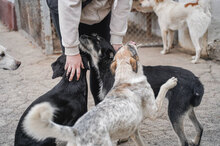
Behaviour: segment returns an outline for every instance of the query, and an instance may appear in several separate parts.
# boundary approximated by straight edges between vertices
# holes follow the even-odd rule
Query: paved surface
[[[0,70],[0,146],[13,146],[14,135],[17,124],[20,117],[24,111],[32,101],[52,88],[60,79],[51,80],[52,71],[50,65],[58,57],[57,55],[45,56],[39,48],[33,45],[18,32],[10,32],[0,23],[0,44],[8,48],[8,52],[22,62],[22,64],[18,70],[14,71],[10,71]],[[220,145],[220,89],[219,85],[220,81],[220,65],[210,61],[201,60],[201,63],[195,65],[190,63],[191,56],[173,50],[172,54],[165,55],[160,55],[161,48],[142,48],[140,51],[140,57],[143,64],[148,65],[170,65],[179,66],[190,70],[198,76],[199,76],[205,87],[205,93],[201,104],[195,111],[204,128],[204,133],[202,139],[202,146],[216,146]],[[170,146],[175,146],[179,144],[176,136],[172,129],[172,128],[167,116],[167,100],[163,107],[160,118],[155,121],[145,120],[141,126],[141,135],[143,136],[145,143],[149,145]],[[195,131],[193,126],[187,118],[185,125],[186,129],[185,130],[189,139],[193,138],[195,134]],[[134,146],[133,142],[130,141],[122,146]],[[90,100],[89,105],[92,106],[93,102],[90,95]]]

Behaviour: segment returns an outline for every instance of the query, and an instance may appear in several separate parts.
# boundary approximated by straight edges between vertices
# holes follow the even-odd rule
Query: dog
[[[174,130],[178,137],[181,143],[181,145],[186,146],[192,143],[195,145],[200,145],[200,143],[203,131],[203,127],[202,126],[196,117],[194,110],[194,108],[200,105],[204,93],[204,89],[202,84],[196,76],[191,72],[185,69],[177,67],[171,66],[143,66],[143,73],[147,76],[147,80],[150,84],[154,92],[155,96],[157,96],[161,85],[165,83],[168,79],[174,76],[178,79],[178,85],[172,89],[172,92],[168,92],[166,96],[169,102],[168,107],[168,115]],[[114,80],[114,76],[111,75],[110,68],[111,63],[116,52],[111,45],[111,44],[106,41],[101,37],[95,34],[91,36],[84,35],[80,37],[80,48],[85,52],[91,56],[91,61],[93,65],[90,65],[97,69],[96,70],[98,75],[98,80],[101,87],[100,89],[99,96],[94,97],[98,101],[102,101],[107,93],[109,92],[113,85]],[[188,141],[185,135],[184,130],[184,118],[188,114],[189,118],[192,122],[196,129],[197,134],[193,142]]]
[[[140,4],[143,8],[144,9],[152,7],[154,11],[158,17],[158,21],[161,31],[162,38],[163,42],[163,49],[160,54],[165,54],[169,52],[172,46],[174,34],[174,31],[177,30],[184,28],[188,28],[191,39],[196,51],[196,55],[192,57],[192,63],[197,63],[199,60],[201,52],[203,48],[201,46],[199,41],[201,37],[203,37],[206,32],[211,21],[211,14],[209,10],[209,0],[204,1],[200,0],[199,0],[195,3],[186,3],[188,4],[180,3],[176,2],[172,0],[139,0]]]
[[[20,63],[22,62],[18,61],[11,56],[7,54],[6,50],[7,50],[6,48],[0,45],[0,69],[9,70],[15,70],[22,64]]]
[[[43,140],[49,137],[54,137],[68,142],[67,146],[112,146],[114,141],[125,137],[131,136],[138,146],[144,146],[138,131],[138,128],[142,120],[146,117],[153,119],[155,119],[161,107],[166,94],[169,90],[176,86],[177,82],[177,79],[173,77],[162,85],[157,98],[155,99],[153,91],[147,81],[138,58],[137,47],[134,45],[129,44],[122,47],[115,56],[111,68],[112,73],[115,74],[115,81],[112,89],[106,96],[102,102],[89,111],[78,120],[73,127],[61,125],[53,122],[53,118],[56,113],[56,106],[52,106],[48,101],[34,106],[27,115],[24,122],[24,130],[30,135],[39,140]]]
[[[66,72],[64,69],[66,59],[66,55],[62,55],[51,65],[53,70],[53,74],[52,78],[62,77],[62,78],[58,84],[52,89],[45,94],[36,99],[25,111],[21,117],[18,124],[15,134],[15,137],[14,146],[56,146],[55,139],[50,138],[46,139],[43,141],[38,141],[36,140],[24,130],[25,125],[24,124],[25,119],[29,113],[32,108],[33,107],[40,104],[44,102],[48,102],[51,106],[56,107],[57,111],[53,118],[54,122],[61,124],[66,125],[72,126],[77,120],[80,117],[85,113],[87,112],[87,88],[86,73],[89,67],[88,65],[88,61],[86,58],[86,56],[82,57],[85,69],[82,69],[81,72],[80,78],[77,82],[75,76],[73,80],[74,81],[69,82],[68,80],[68,76],[66,76]]]

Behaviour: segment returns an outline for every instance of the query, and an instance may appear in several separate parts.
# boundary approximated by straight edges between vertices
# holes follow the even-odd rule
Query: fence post
[[[14,2],[15,6],[15,14],[16,12],[15,16],[16,15],[17,26],[18,32],[21,28],[21,24],[20,17],[20,13],[19,8],[20,8],[18,0],[15,0],[15,4]]]
[[[40,0],[41,7],[42,21],[42,30],[44,34],[45,50],[46,55],[50,55],[53,54],[53,43],[52,36],[51,21],[49,9],[46,3],[46,0]]]

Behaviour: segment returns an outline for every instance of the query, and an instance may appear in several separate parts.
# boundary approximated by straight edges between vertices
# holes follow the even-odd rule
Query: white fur
[[[55,112],[56,108],[52,107],[50,103],[48,102],[44,102],[34,106],[27,115],[24,120],[23,125],[24,129],[27,133],[27,134],[32,136],[35,139],[41,141],[39,140],[44,140],[48,137],[59,137],[61,141],[62,140],[67,141],[70,139],[74,139],[74,133],[72,128],[68,127],[63,127],[53,122],[52,122]],[[66,131],[64,132],[61,131]]]
[[[20,62],[15,60],[12,56],[8,55],[6,50],[7,50],[6,48],[0,45],[0,69],[15,70],[19,67],[20,63]]]
[[[199,42],[199,39],[204,36],[205,32],[206,32],[211,21],[211,14],[209,10],[210,6],[210,1],[208,0],[199,0],[199,5],[193,6],[189,5],[188,7],[185,7],[185,4],[172,1],[173,0],[164,0],[160,2],[156,2],[156,0],[141,0],[140,2],[143,8],[146,7],[153,7],[153,9],[156,14],[157,15],[163,41],[163,49],[160,54],[165,54],[169,52],[172,46],[174,33],[173,32],[173,31],[186,27],[190,30],[189,31],[191,39],[196,51],[196,55],[194,59],[193,58],[192,63],[197,63],[200,57],[201,52],[203,48],[201,48],[201,46]]]

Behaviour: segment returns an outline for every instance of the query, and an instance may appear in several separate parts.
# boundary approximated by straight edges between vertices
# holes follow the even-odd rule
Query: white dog
[[[192,63],[196,63],[199,60],[202,49],[200,45],[199,40],[205,33],[211,21],[211,14],[209,10],[209,0],[203,1],[197,0],[197,2],[193,3],[187,3],[187,4],[175,2],[172,0],[139,0],[140,4],[143,8],[147,8],[152,7],[154,11],[158,17],[158,20],[161,31],[161,33],[163,41],[163,49],[160,54],[165,54],[169,52],[172,46],[174,34],[173,30],[177,30],[181,28],[188,27],[191,39],[196,51],[196,56],[191,57],[193,58]]]
[[[0,45],[0,69],[11,70],[16,70],[21,64],[21,62],[16,60],[11,56],[6,53],[6,48]]]

